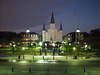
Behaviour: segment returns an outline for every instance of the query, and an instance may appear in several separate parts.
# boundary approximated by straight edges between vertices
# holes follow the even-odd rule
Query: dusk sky
[[[62,21],[63,31],[63,35],[68,34],[66,33],[74,32],[76,28],[75,21],[75,17],[73,15],[76,9],[77,19],[78,28],[79,28],[81,32],[88,32],[93,29],[100,28],[100,0],[0,0],[0,31],[12,31],[17,33],[22,32],[24,32],[29,28],[31,32],[36,32],[40,34],[42,33],[42,27],[44,22],[46,26],[46,29],[48,29],[50,25],[50,22],[52,11],[54,12],[54,15],[56,27],[59,31],[60,24]]]

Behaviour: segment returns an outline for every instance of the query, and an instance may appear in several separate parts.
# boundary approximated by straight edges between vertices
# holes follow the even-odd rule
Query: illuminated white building
[[[75,41],[76,42],[77,41],[77,42],[83,41],[83,35],[82,32],[80,32],[79,28],[77,28],[76,32],[73,32],[73,34],[72,33],[70,33],[67,35],[67,42],[72,42],[72,41]],[[75,33],[75,34],[74,34]]]
[[[45,26],[45,24],[43,24],[42,37],[42,41],[49,41],[56,42],[59,41],[57,42],[62,42],[62,36],[63,32],[62,25],[61,23],[60,25],[59,33],[56,28],[55,30],[55,23],[53,13],[52,11],[52,15],[50,25],[50,29],[47,30],[49,31],[46,31]]]
[[[22,32],[19,34],[23,37],[22,40],[25,41],[38,41],[38,34],[34,32],[30,32],[29,28],[28,30],[27,28],[26,32]]]

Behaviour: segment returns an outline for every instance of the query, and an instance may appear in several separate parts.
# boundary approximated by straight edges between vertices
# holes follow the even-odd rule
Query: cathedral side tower
[[[63,33],[62,24],[61,22],[60,26],[59,37],[60,35],[59,40],[61,43],[63,40],[62,35],[63,37]]]
[[[45,41],[46,41],[46,33],[45,24],[43,24],[42,36],[42,40]]]

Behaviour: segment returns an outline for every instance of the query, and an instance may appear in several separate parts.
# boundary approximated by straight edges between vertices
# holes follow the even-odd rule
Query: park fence
[[[33,67],[29,66],[24,67],[26,66],[23,67],[22,65],[21,67],[13,66],[12,67],[10,66],[5,69],[1,69],[0,72],[1,70],[0,75],[5,75],[3,74],[9,73],[6,75],[11,75],[9,74],[14,75],[19,75],[23,74],[28,75],[34,75],[32,74],[37,75],[68,75],[66,74],[71,75],[99,75],[100,74],[100,70],[96,69],[97,68],[93,69],[94,68],[90,69],[92,68],[80,67],[76,68],[78,67],[55,67],[57,68],[53,67],[39,67],[35,68],[32,66]]]

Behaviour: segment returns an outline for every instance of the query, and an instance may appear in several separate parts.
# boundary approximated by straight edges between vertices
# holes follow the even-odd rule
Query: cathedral
[[[62,24],[60,24],[60,28],[58,32],[56,28],[55,30],[55,24],[53,12],[52,13],[50,25],[50,30],[49,28],[46,32],[45,25],[46,24],[43,24],[42,37],[42,39],[43,43],[44,41],[57,42],[62,42],[62,37],[63,33]]]

